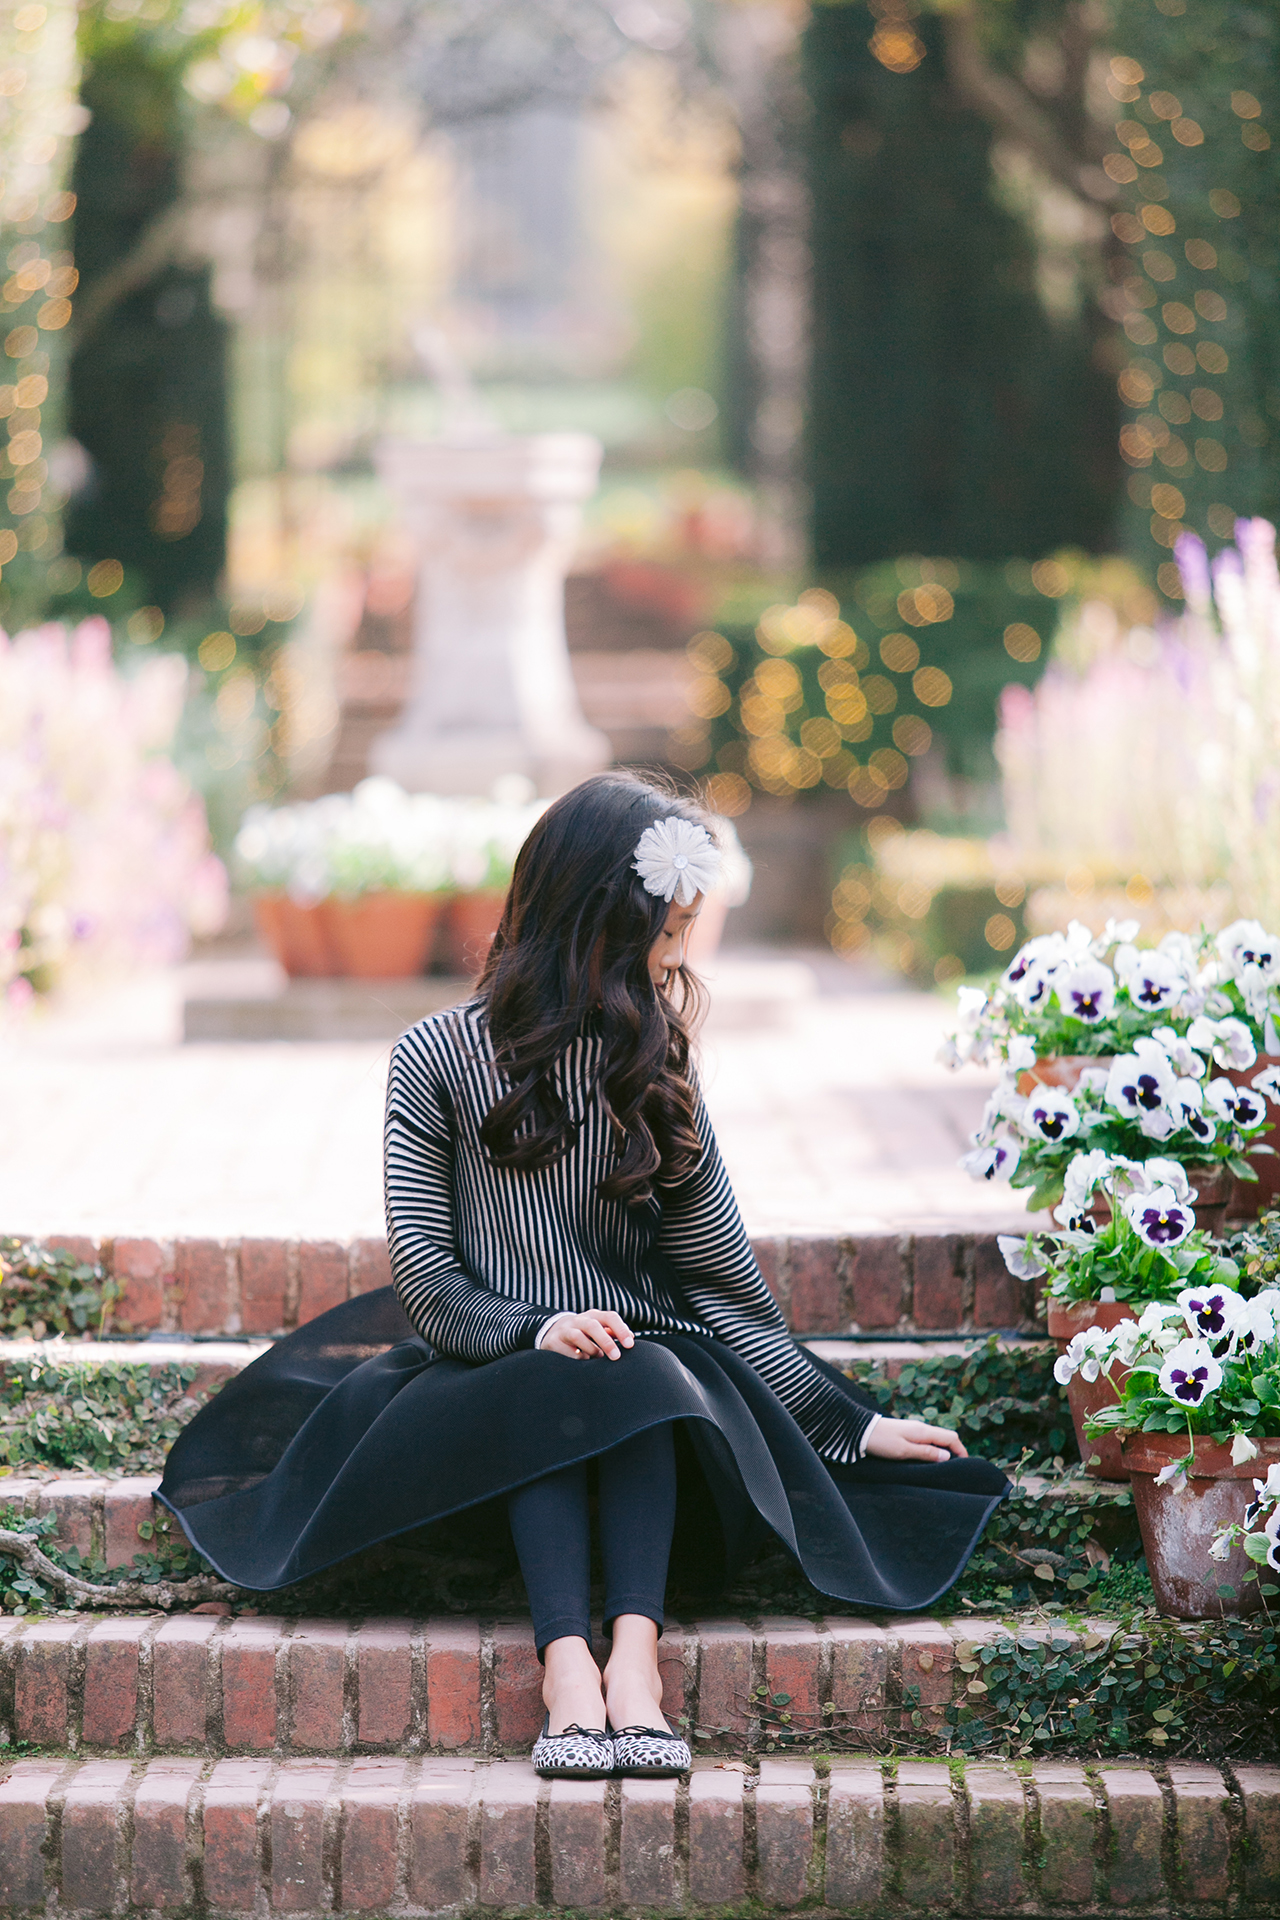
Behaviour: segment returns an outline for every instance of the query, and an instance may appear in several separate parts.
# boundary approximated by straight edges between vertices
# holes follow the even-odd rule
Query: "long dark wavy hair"
[[[611,1123],[617,1157],[597,1187],[602,1197],[638,1204],[651,1198],[655,1185],[675,1185],[693,1169],[700,1151],[694,1120],[694,1095],[688,1076],[691,1024],[702,1010],[702,990],[694,975],[682,966],[669,992],[655,986],[648,972],[649,952],[667,920],[668,902],[646,891],[632,864],[640,837],[653,822],[676,816],[710,827],[696,805],[628,774],[610,773],[591,778],[554,802],[537,822],[519,853],[501,921],[478,984],[506,1091],[487,1114],[480,1134],[496,1165],[527,1170],[549,1167],[570,1151],[577,1125],[553,1071],[568,1047],[588,1028],[602,1037],[597,1089]]]

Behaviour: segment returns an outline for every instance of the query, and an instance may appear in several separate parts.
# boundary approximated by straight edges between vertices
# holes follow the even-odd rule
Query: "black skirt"
[[[670,1422],[681,1432],[678,1539],[710,1592],[760,1544],[763,1525],[783,1544],[819,1593],[872,1610],[911,1611],[927,1607],[955,1581],[1009,1482],[993,1464],[969,1458],[931,1465],[871,1460],[829,1467],[755,1370],[716,1339],[684,1335],[643,1336],[616,1362],[586,1362],[525,1350],[479,1366],[441,1358],[415,1333],[389,1287],[335,1307],[279,1342],[224,1387],[181,1433],[168,1457],[159,1496],[221,1576],[248,1590],[278,1590],[397,1535],[486,1505],[523,1483],[606,1451],[642,1429]],[[866,1404],[842,1374],[825,1369],[860,1404]]]

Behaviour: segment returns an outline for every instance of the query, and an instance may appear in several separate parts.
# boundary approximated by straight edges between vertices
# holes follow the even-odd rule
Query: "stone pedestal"
[[[382,447],[379,466],[421,554],[409,700],[396,726],[374,742],[370,767],[412,791],[485,795],[501,775],[524,775],[542,795],[555,795],[611,762],[609,741],[583,719],[570,671],[564,631],[564,581],[585,501],[595,489],[601,455],[600,444],[588,435],[566,433],[434,442],[391,440]]]

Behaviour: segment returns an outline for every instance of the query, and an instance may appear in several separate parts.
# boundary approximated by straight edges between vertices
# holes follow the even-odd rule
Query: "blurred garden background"
[[[594,435],[604,459],[566,563],[565,618],[576,699],[613,759],[699,783],[755,861],[755,890],[729,921],[729,942],[801,942],[935,988],[1003,964],[1026,932],[1134,915],[1147,931],[1280,913],[1280,606],[1267,527],[1280,505],[1280,235],[1277,231],[1278,0],[489,0],[36,0],[0,11],[4,468],[0,469],[0,700],[0,982],[13,1013],[73,979],[181,957],[189,938],[249,937],[249,868],[232,851],[247,810],[353,790],[409,696],[418,555],[379,449],[451,432],[467,409],[493,433]],[[501,886],[495,838],[469,880],[437,875],[431,887]]]

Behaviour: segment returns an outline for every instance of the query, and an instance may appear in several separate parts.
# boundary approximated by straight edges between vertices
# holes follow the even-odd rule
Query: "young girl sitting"
[[[393,1534],[503,1497],[529,1598],[548,1714],[533,1759],[540,1773],[592,1776],[683,1772],[690,1750],[664,1720],[657,1654],[673,1538],[711,1584],[772,1532],[820,1592],[873,1609],[926,1607],[956,1578],[1007,1481],[947,1430],[887,1416],[791,1338],[752,1254],[693,1073],[684,1010],[697,996],[683,947],[719,861],[698,809],[623,774],[586,781],[547,809],[522,848],[498,932],[473,999],[410,1029],[393,1050],[386,1116],[386,1197],[394,1289],[353,1300],[301,1328],[223,1390],[174,1445],[161,1491],[198,1547],[229,1577],[248,1587],[275,1588]],[[596,1491],[609,1657],[602,1677],[591,1650],[591,1494]]]

